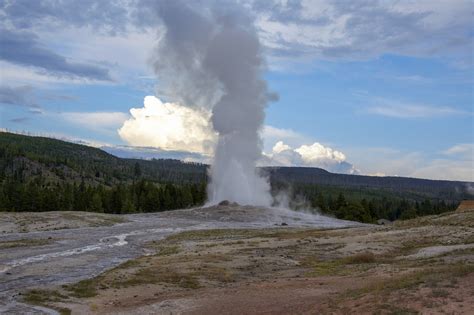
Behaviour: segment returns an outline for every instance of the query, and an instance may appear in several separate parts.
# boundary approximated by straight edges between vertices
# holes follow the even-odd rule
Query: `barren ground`
[[[362,225],[351,226],[342,221],[318,219],[321,224],[306,224],[310,219],[304,215],[295,218],[286,213],[274,213],[242,207],[211,208],[163,214],[162,221],[166,216],[174,222],[184,219],[191,215],[200,222],[215,222],[175,231],[160,238],[142,237],[140,244],[141,253],[114,266],[110,266],[81,281],[69,281],[32,282],[22,288],[15,300],[33,305],[35,313],[48,312],[52,309],[62,313],[131,314],[380,314],[474,314],[474,212],[454,213],[417,219],[386,227]],[[29,244],[23,238],[18,241],[19,248],[49,246],[44,244]],[[2,248],[16,245],[5,241]],[[332,229],[324,229],[324,223]],[[133,217],[123,218],[133,221]]]

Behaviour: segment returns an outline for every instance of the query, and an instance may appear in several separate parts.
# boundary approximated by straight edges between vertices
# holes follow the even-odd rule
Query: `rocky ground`
[[[123,239],[127,244],[69,256],[58,256],[15,267],[10,260],[2,262],[8,269],[3,277],[8,280],[0,292],[4,292],[4,310],[22,311],[30,304],[29,312],[44,313],[52,312],[80,314],[243,314],[399,314],[422,313],[474,314],[474,212],[452,213],[406,221],[389,226],[362,225],[302,213],[229,205],[217,207],[168,212],[163,214],[121,217],[124,221],[113,226],[84,228],[92,234],[102,230],[101,235],[123,232],[127,235]],[[44,248],[68,239],[66,234],[53,237],[29,238],[31,232],[0,240],[0,249],[14,257],[17,252],[24,253],[26,249]],[[58,277],[44,282],[43,277],[54,271],[37,271],[56,265],[60,274],[75,269],[71,260],[89,266],[97,255],[109,261],[119,253],[116,249],[131,251],[129,255],[122,253],[121,260],[73,277]],[[142,226],[142,234],[137,233],[136,226]],[[72,229],[76,234],[85,230]],[[7,299],[6,294],[13,295],[13,299]],[[70,266],[63,270],[62,265]]]
[[[39,213],[35,212],[27,213],[18,213],[0,212],[0,236],[12,233],[22,233],[57,230],[82,228],[87,227],[111,226],[118,223],[122,223],[127,221],[125,217],[106,214],[81,212],[63,211],[57,212],[45,212]]]

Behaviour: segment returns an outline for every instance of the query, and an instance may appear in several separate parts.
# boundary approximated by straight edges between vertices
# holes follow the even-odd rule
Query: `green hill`
[[[102,184],[109,186],[133,181],[139,174],[139,178],[155,181],[171,183],[198,183],[206,180],[206,166],[201,164],[186,163],[176,160],[154,160],[120,159],[97,148],[49,138],[27,136],[9,133],[0,132],[0,178],[15,176],[27,181],[41,176],[48,182],[58,183],[71,182],[79,183],[83,181],[87,184],[95,185]]]
[[[292,185],[310,185],[308,186],[316,185],[330,187],[338,187],[364,194],[388,194],[415,200],[422,200],[426,198],[440,199],[451,202],[457,202],[461,200],[469,198],[467,186],[473,184],[468,182],[440,180],[433,180],[413,178],[389,176],[385,177],[339,174],[334,174],[319,168],[299,167],[280,167],[276,168],[267,168],[272,182],[288,183]]]
[[[0,211],[48,211],[63,210],[117,213],[149,212],[183,208],[204,203],[205,197],[206,165],[186,163],[176,160],[150,160],[120,159],[99,149],[87,146],[49,138],[27,136],[0,132]]]

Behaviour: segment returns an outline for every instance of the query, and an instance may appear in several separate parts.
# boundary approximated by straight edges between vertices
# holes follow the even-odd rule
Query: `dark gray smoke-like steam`
[[[161,39],[154,64],[161,85],[168,96],[188,106],[206,107],[212,110],[212,123],[219,136],[214,159],[210,172],[211,180],[208,188],[209,200],[211,204],[225,199],[243,204],[271,205],[268,181],[256,173],[256,161],[261,157],[262,147],[259,132],[264,120],[264,110],[269,99],[269,95],[266,84],[262,77],[264,62],[261,55],[261,46],[252,20],[241,8],[234,5],[212,5],[206,8],[192,2],[164,1],[157,8],[166,30]]]

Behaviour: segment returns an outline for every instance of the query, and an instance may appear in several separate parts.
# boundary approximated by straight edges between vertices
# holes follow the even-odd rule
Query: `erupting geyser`
[[[252,20],[240,7],[227,4],[221,5],[216,4],[203,14],[194,9],[195,4],[177,1],[166,1],[158,5],[158,12],[167,30],[161,39],[154,65],[167,94],[188,106],[197,106],[206,107],[212,111],[212,126],[219,135],[210,172],[211,180],[208,187],[209,203],[215,204],[223,200],[227,200],[245,204],[270,206],[272,201],[268,180],[257,173],[256,162],[261,157],[262,147],[259,132],[263,124],[266,104],[272,96],[268,91],[266,83],[262,78],[264,63],[261,53],[261,46]]]

